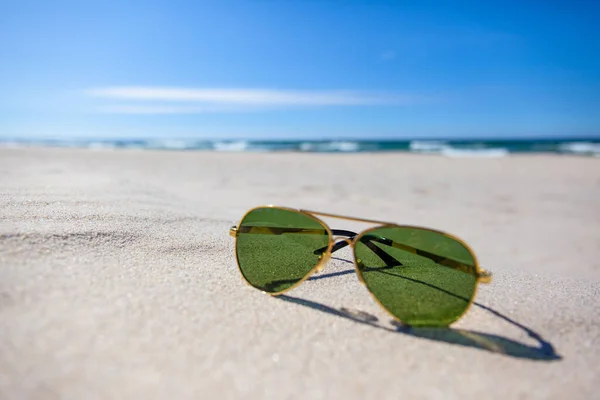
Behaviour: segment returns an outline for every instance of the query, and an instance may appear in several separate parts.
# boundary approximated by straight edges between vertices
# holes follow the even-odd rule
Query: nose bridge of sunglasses
[[[352,244],[352,237],[336,236],[338,237],[334,237],[334,243],[333,247],[337,247],[341,246],[341,243],[347,243],[343,245],[344,247]]]

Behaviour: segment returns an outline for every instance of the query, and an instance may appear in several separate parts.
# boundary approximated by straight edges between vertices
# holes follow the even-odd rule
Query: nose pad
[[[357,274],[360,284],[363,284],[361,285],[366,286],[366,282],[365,282],[361,272],[364,266],[364,265],[361,259],[359,258],[356,259]]]
[[[325,265],[329,259],[330,255],[329,254],[324,252],[318,257],[319,263],[315,270],[315,273],[321,273],[325,266]]]

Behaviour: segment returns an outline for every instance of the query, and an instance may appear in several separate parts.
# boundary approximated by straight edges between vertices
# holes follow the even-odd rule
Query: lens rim
[[[236,262],[239,272],[244,282],[252,288],[273,296],[281,295],[297,287],[305,281],[316,272],[320,272],[331,257],[331,250],[334,244],[333,235],[328,225],[320,219],[309,213],[299,209],[271,205],[257,206],[247,211],[242,217],[236,227],[241,227],[244,220],[248,215],[254,211],[262,209],[275,209],[293,212],[306,216],[320,224],[326,231],[328,236],[328,244],[327,248],[318,264],[316,265],[296,283],[287,288],[277,292],[267,292],[253,285],[247,280],[242,271],[241,268],[238,255],[238,243],[239,233],[235,235],[235,243],[234,243]]]
[[[413,229],[432,232],[440,234],[456,241],[465,247],[473,259],[474,263],[474,272],[476,280],[474,289],[468,304],[464,311],[454,319],[447,323],[445,326],[449,326],[463,317],[471,308],[475,300],[481,278],[485,271],[480,266],[477,258],[473,250],[465,241],[458,237],[449,233],[435,229],[419,226],[392,224],[386,223],[368,229],[359,233],[354,239],[351,244],[353,252],[353,261],[356,273],[361,284],[365,287],[377,304],[391,316],[396,321],[405,326],[412,326],[403,321],[394,314],[386,307],[382,303],[372,291],[367,284],[358,265],[356,250],[356,244],[364,235],[376,230],[384,228],[394,228]]]

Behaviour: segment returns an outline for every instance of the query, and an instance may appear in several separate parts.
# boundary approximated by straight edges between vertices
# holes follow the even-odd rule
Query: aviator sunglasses
[[[461,239],[443,232],[423,227],[401,225],[367,219],[348,217],[326,213],[271,206],[250,209],[243,217],[238,226],[231,227],[230,235],[236,238],[235,249],[237,262],[240,272],[248,284],[271,295],[279,295],[296,287],[314,273],[320,272],[333,253],[347,246],[352,246],[357,277],[378,303],[401,323],[413,326],[446,326],[458,320],[469,308],[474,300],[478,283],[490,283],[491,273],[480,268],[473,252]],[[377,224],[377,226],[358,233],[346,230],[330,229],[318,216]]]

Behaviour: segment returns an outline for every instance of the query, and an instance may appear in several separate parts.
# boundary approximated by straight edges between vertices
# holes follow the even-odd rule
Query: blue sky
[[[539,137],[543,136],[600,137],[600,4],[595,1],[382,1],[353,0],[151,1],[58,1],[0,0],[0,137],[114,137],[289,138]]]

